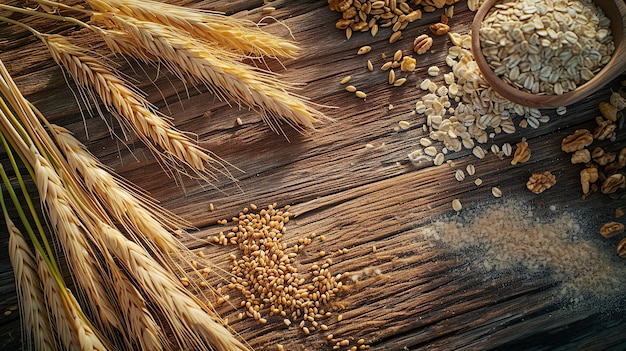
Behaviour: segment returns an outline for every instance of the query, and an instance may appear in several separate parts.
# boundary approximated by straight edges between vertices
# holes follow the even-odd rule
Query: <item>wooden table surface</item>
[[[425,117],[414,112],[414,104],[424,94],[416,85],[427,77],[425,69],[433,64],[448,70],[443,60],[450,44],[446,37],[436,38],[432,52],[418,57],[418,71],[408,74],[407,85],[395,89],[386,84],[387,72],[366,70],[366,59],[371,59],[377,68],[382,64],[381,54],[391,55],[399,48],[409,55],[414,37],[427,31],[441,13],[429,14],[407,27],[401,40],[390,45],[388,27],[373,37],[367,33],[357,33],[349,40],[334,25],[340,15],[329,10],[326,1],[276,0],[272,16],[286,25],[304,50],[298,59],[283,61],[284,71],[274,62],[268,63],[289,81],[305,83],[300,93],[319,105],[335,121],[319,125],[317,131],[303,135],[285,128],[287,138],[272,132],[255,113],[220,101],[202,88],[190,89],[168,76],[138,83],[152,101],[171,117],[180,129],[197,133],[199,143],[236,167],[230,169],[237,182],[222,177],[212,186],[188,179],[167,176],[141,143],[131,140],[125,145],[110,136],[105,123],[98,116],[82,116],[61,72],[32,37],[17,37],[0,43],[0,57],[30,100],[51,119],[75,132],[94,154],[128,180],[146,190],[165,207],[198,227],[183,239],[190,248],[203,251],[216,265],[229,270],[228,255],[237,249],[209,244],[204,240],[225,229],[215,221],[235,216],[252,202],[261,207],[274,203],[281,207],[289,204],[294,215],[283,240],[290,243],[313,232],[325,235],[326,241],[314,240],[296,259],[300,268],[320,260],[316,253],[324,249],[333,260],[332,274],[342,273],[345,289],[333,300],[334,315],[326,322],[334,335],[353,340],[362,338],[375,350],[432,349],[625,349],[626,343],[623,288],[598,297],[593,290],[602,288],[604,275],[613,276],[610,288],[626,283],[626,261],[614,255],[617,239],[608,242],[597,233],[599,226],[615,218],[615,209],[626,204],[624,197],[594,194],[582,201],[578,175],[581,168],[570,163],[569,156],[560,150],[560,140],[578,128],[594,129],[598,102],[608,100],[611,89],[619,89],[619,80],[572,107],[561,117],[551,110],[542,111],[552,119],[537,129],[527,128],[510,135],[497,135],[494,142],[515,144],[525,137],[534,152],[529,162],[514,166],[490,153],[480,161],[467,150],[445,156],[454,163],[413,165],[406,155],[418,148]],[[570,238],[574,242],[583,240],[604,256],[579,252],[537,269],[513,267],[524,262],[511,262],[508,270],[485,269],[491,258],[480,246],[458,250],[431,235],[436,221],[466,225],[471,236],[472,222],[504,207],[531,210],[533,219],[544,222],[566,214],[581,230]],[[219,311],[255,350],[275,350],[278,342],[290,350],[332,350],[324,331],[304,335],[296,325],[287,328],[280,318],[271,318],[264,326],[250,319],[238,320],[238,310],[225,305]],[[14,283],[6,249],[8,235],[0,233],[0,311],[14,311],[0,316],[0,349],[11,350],[20,348],[20,327]],[[563,283],[574,279],[553,274],[561,260],[591,267],[601,264],[599,286],[583,285],[581,295],[562,297]],[[188,6],[217,10],[255,21],[261,21],[263,1],[183,1]],[[530,173],[547,170],[557,175],[557,185],[537,196],[525,188]],[[467,33],[473,14],[461,0],[450,23],[453,32]],[[365,101],[347,93],[339,82],[344,75],[352,75],[354,83],[368,94]],[[616,141],[597,144],[616,152],[626,145],[626,132],[619,130]],[[458,182],[453,173],[471,163],[477,168],[477,175]],[[267,31],[288,36],[287,28],[266,17]],[[451,200],[460,197],[464,207],[458,215],[452,211]],[[357,49],[365,44],[373,47],[370,55],[356,56]],[[411,127],[403,131],[394,130],[400,120],[410,121]],[[505,230],[519,219],[513,216],[498,224]],[[493,198],[491,187],[498,186],[504,194],[502,198]],[[232,303],[237,306],[242,297],[231,291]],[[124,61],[118,60],[125,73],[134,76]],[[484,182],[479,188],[472,181],[478,175]],[[1,26],[0,35],[11,32],[9,27]],[[341,248],[350,249],[345,255],[334,254]],[[528,261],[543,252],[529,252]]]

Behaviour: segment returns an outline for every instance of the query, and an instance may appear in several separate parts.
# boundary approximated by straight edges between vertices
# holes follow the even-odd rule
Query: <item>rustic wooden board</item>
[[[167,76],[139,83],[153,102],[173,117],[178,128],[196,133],[200,144],[242,171],[229,167],[237,183],[221,176],[214,186],[183,178],[168,178],[143,145],[131,139],[124,143],[111,137],[105,123],[97,117],[82,116],[61,73],[32,38],[11,27],[0,30],[12,40],[0,44],[0,56],[27,95],[50,119],[71,129],[100,159],[198,228],[184,239],[190,248],[201,250],[223,269],[228,269],[228,256],[235,248],[207,245],[205,239],[224,229],[215,224],[218,219],[234,217],[248,204],[290,206],[295,216],[284,239],[291,243],[312,232],[326,235],[327,242],[314,241],[297,259],[300,269],[316,261],[318,251],[335,252],[343,247],[351,249],[347,254],[333,256],[333,272],[360,276],[357,284],[346,278],[347,289],[336,299],[334,307],[344,315],[344,321],[327,320],[333,334],[356,340],[363,337],[376,350],[429,349],[623,349],[626,342],[622,300],[602,309],[584,305],[569,305],[553,298],[560,285],[547,271],[540,275],[506,274],[484,277],[467,259],[418,234],[438,216],[451,214],[450,200],[460,197],[467,209],[500,202],[490,195],[491,186],[500,186],[507,199],[533,204],[538,217],[549,212],[552,205],[585,218],[585,231],[594,231],[613,216],[615,208],[626,205],[624,198],[595,195],[584,201],[580,197],[577,168],[569,164],[569,156],[560,151],[560,140],[578,128],[593,128],[598,102],[605,100],[618,81],[572,107],[564,118],[547,111],[554,118],[536,130],[524,129],[510,135],[498,135],[495,141],[516,143],[524,136],[532,146],[533,156],[529,162],[515,167],[491,154],[479,161],[466,151],[449,155],[455,166],[411,165],[406,155],[417,147],[425,119],[412,111],[420,91],[413,86],[426,76],[424,69],[434,64],[444,68],[443,58],[450,43],[442,37],[436,40],[431,54],[419,56],[420,71],[410,75],[406,89],[389,89],[384,71],[367,72],[364,58],[355,55],[360,45],[371,45],[375,54],[368,56],[378,68],[382,63],[381,52],[391,56],[396,49],[411,50],[412,39],[438,20],[439,13],[428,15],[405,30],[404,39],[392,45],[388,43],[389,30],[382,30],[374,39],[368,34],[356,34],[349,40],[333,26],[339,15],[328,10],[326,1],[275,1],[271,4],[278,9],[272,15],[287,25],[304,49],[301,58],[283,61],[285,79],[306,84],[301,93],[320,105],[338,107],[322,109],[336,121],[320,125],[317,131],[303,136],[285,127],[286,138],[270,131],[257,115],[242,108],[230,107],[202,89],[189,89]],[[277,342],[292,350],[332,350],[325,333],[304,334],[295,326],[287,328],[279,317],[262,326],[251,320],[237,320],[238,310],[224,306],[220,311],[233,328],[257,350],[274,349]],[[188,6],[220,10],[237,17],[260,21],[262,1],[179,1]],[[7,311],[17,304],[7,251],[2,249],[0,260],[0,310]],[[0,348],[10,350],[20,347],[19,314],[0,315]],[[550,170],[558,177],[558,185],[544,194],[533,195],[524,186],[531,172]],[[485,184],[478,188],[470,181],[456,182],[453,171],[473,163]],[[473,14],[460,2],[451,23],[453,31],[467,32]],[[369,96],[365,102],[345,92],[338,80],[349,73]],[[268,31],[288,36],[285,27],[266,20]],[[626,134],[621,131],[610,149],[619,150],[626,145]],[[411,122],[412,128],[402,132],[392,130],[401,119]],[[0,246],[6,248],[7,236],[2,231]],[[126,73],[134,75],[123,60],[119,60]],[[623,270],[623,262],[617,261],[612,269]],[[278,62],[267,62],[272,68],[280,69]],[[237,117],[245,122],[241,127],[234,124]],[[154,68],[143,68],[156,77]],[[215,204],[216,211],[209,211],[209,203]],[[236,305],[240,297],[231,294]]]

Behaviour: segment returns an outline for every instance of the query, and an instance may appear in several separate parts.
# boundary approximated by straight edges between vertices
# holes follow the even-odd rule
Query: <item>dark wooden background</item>
[[[396,49],[411,50],[412,38],[427,31],[427,26],[438,21],[439,11],[407,27],[403,39],[392,45],[388,44],[389,29],[382,29],[374,39],[368,34],[356,34],[349,40],[333,26],[340,14],[330,12],[325,1],[276,1],[270,4],[278,9],[270,15],[287,25],[304,50],[297,60],[283,60],[285,80],[306,83],[300,93],[318,104],[337,107],[322,110],[336,122],[321,124],[317,131],[302,136],[286,127],[287,139],[270,131],[254,113],[224,103],[202,89],[190,89],[185,97],[185,86],[168,76],[138,82],[152,101],[173,118],[178,128],[196,133],[201,144],[241,170],[230,168],[238,183],[222,177],[213,187],[187,179],[168,178],[141,143],[129,139],[126,146],[111,136],[99,116],[83,118],[62,74],[36,40],[11,26],[0,26],[0,57],[30,100],[52,120],[70,129],[105,163],[159,200],[163,206],[188,220],[199,229],[184,239],[190,248],[203,250],[215,263],[228,270],[228,254],[235,249],[206,244],[204,239],[222,230],[215,221],[235,216],[248,204],[290,206],[296,217],[289,224],[285,240],[292,242],[312,232],[326,235],[327,242],[314,241],[297,259],[302,268],[315,261],[318,250],[333,252],[348,246],[350,253],[334,258],[333,273],[360,274],[359,283],[345,282],[350,287],[335,300],[337,310],[343,305],[344,321],[327,320],[334,335],[355,340],[363,338],[376,350],[429,349],[625,349],[626,340],[623,296],[614,296],[617,302],[599,307],[570,304],[554,298],[560,284],[547,272],[534,275],[498,274],[486,277],[461,255],[450,252],[436,242],[422,239],[417,232],[436,218],[451,214],[450,200],[461,197],[466,211],[476,207],[513,201],[531,204],[541,215],[551,204],[585,219],[583,229],[594,240],[603,241],[595,231],[613,216],[617,207],[626,205],[624,198],[595,194],[583,202],[578,177],[579,167],[570,164],[569,156],[560,151],[560,140],[578,128],[593,128],[598,102],[607,100],[611,89],[619,88],[619,80],[569,109],[562,118],[547,110],[552,119],[538,129],[521,129],[511,135],[498,135],[495,141],[515,143],[527,137],[534,154],[529,162],[515,167],[491,154],[479,161],[467,151],[447,155],[461,168],[474,163],[484,184],[478,188],[470,181],[456,182],[451,166],[411,165],[406,155],[417,148],[424,117],[411,112],[421,92],[414,85],[427,76],[423,69],[412,74],[403,89],[388,87],[385,72],[365,70],[366,58],[356,56],[357,48],[367,44],[373,48],[371,57],[376,67],[382,65],[381,52],[391,56]],[[287,327],[277,318],[262,326],[250,320],[237,321],[237,310],[225,308],[220,312],[231,321],[231,326],[257,350],[275,350],[277,342],[293,350],[331,350],[324,333],[303,334],[296,326]],[[0,316],[0,349],[13,350],[20,346],[20,325],[12,273],[6,252],[7,234],[0,234],[0,311],[13,311]],[[263,1],[178,1],[187,6],[224,11],[229,15],[260,21]],[[537,170],[549,170],[557,175],[558,185],[545,193],[535,196],[524,187],[529,175]],[[437,38],[430,54],[418,56],[418,67],[441,66],[449,43],[445,38]],[[473,15],[461,0],[450,23],[453,31],[467,33]],[[366,102],[344,91],[338,80],[349,74],[368,95]],[[614,151],[626,146],[626,132],[619,130],[616,142],[601,144]],[[267,31],[288,36],[286,28],[266,18]],[[399,120],[411,121],[412,128],[403,132],[393,131]],[[498,185],[505,193],[504,199],[493,199],[490,188]],[[626,261],[615,259],[613,270],[624,272]],[[124,61],[118,59],[125,73],[135,77]],[[269,62],[270,67],[281,69],[277,62]],[[235,118],[241,118],[243,125],[237,127]],[[240,297],[230,294],[236,305]]]

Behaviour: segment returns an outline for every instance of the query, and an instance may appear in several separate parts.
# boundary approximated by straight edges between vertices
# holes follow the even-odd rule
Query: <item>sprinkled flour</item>
[[[603,299],[619,296],[626,286],[626,263],[615,254],[615,242],[604,240],[593,226],[585,227],[583,217],[572,213],[555,211],[537,217],[533,212],[532,206],[510,200],[505,202],[483,207],[465,212],[463,216],[452,216],[438,220],[422,230],[423,235],[440,242],[455,252],[460,253],[467,257],[472,268],[482,273],[495,274],[499,272],[522,269],[528,273],[548,271],[556,281],[561,281],[558,297],[576,302],[589,297]]]

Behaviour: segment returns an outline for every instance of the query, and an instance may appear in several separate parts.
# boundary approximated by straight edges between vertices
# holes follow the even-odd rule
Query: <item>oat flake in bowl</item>
[[[577,0],[567,1],[535,0],[518,0],[501,2],[493,6],[483,21],[479,34],[483,54],[494,73],[506,82],[522,90],[535,94],[562,95],[591,79],[610,59],[615,49],[610,27],[610,20],[605,16],[603,11],[592,2]]]
[[[571,104],[579,101],[606,85],[626,69],[626,10],[626,4],[621,0],[536,1],[532,0],[485,0],[478,9],[472,24],[471,46],[476,62],[488,84],[501,96],[515,103],[534,108],[554,108]]]

